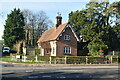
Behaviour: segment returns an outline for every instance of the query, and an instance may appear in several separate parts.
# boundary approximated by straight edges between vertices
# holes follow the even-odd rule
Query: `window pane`
[[[64,53],[71,53],[71,47],[64,47]]]
[[[64,40],[70,40],[70,35],[65,35],[64,38]]]

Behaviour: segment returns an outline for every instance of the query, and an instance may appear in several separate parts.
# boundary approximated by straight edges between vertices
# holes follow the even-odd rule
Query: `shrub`
[[[50,61],[49,56],[38,56],[38,61],[49,61],[49,59]]]
[[[27,60],[34,61],[36,60],[35,55],[27,55]]]
[[[101,49],[103,50],[107,49],[107,45],[105,45],[103,41],[100,39],[96,39],[94,40],[88,44],[89,54],[89,55],[93,56],[97,56],[99,52],[97,51]]]

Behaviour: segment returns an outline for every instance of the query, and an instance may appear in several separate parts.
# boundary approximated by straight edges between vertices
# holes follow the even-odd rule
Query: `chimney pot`
[[[60,13],[58,11],[56,18],[56,28],[60,25],[62,24],[62,18]]]

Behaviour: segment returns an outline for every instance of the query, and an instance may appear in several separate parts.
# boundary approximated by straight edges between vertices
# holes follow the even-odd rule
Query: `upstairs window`
[[[64,47],[64,54],[71,54],[71,47]]]
[[[70,35],[64,35],[64,40],[65,40],[69,41],[70,39]]]

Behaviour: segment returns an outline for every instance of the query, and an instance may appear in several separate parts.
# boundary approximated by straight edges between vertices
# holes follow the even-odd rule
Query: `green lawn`
[[[2,57],[1,60],[1,61],[10,62],[11,62],[10,56],[4,56],[6,57]]]
[[[6,62],[10,62],[21,63],[37,63],[35,62],[27,62],[17,61],[11,60],[10,56],[4,56],[6,57],[2,57],[1,60],[2,61]]]

